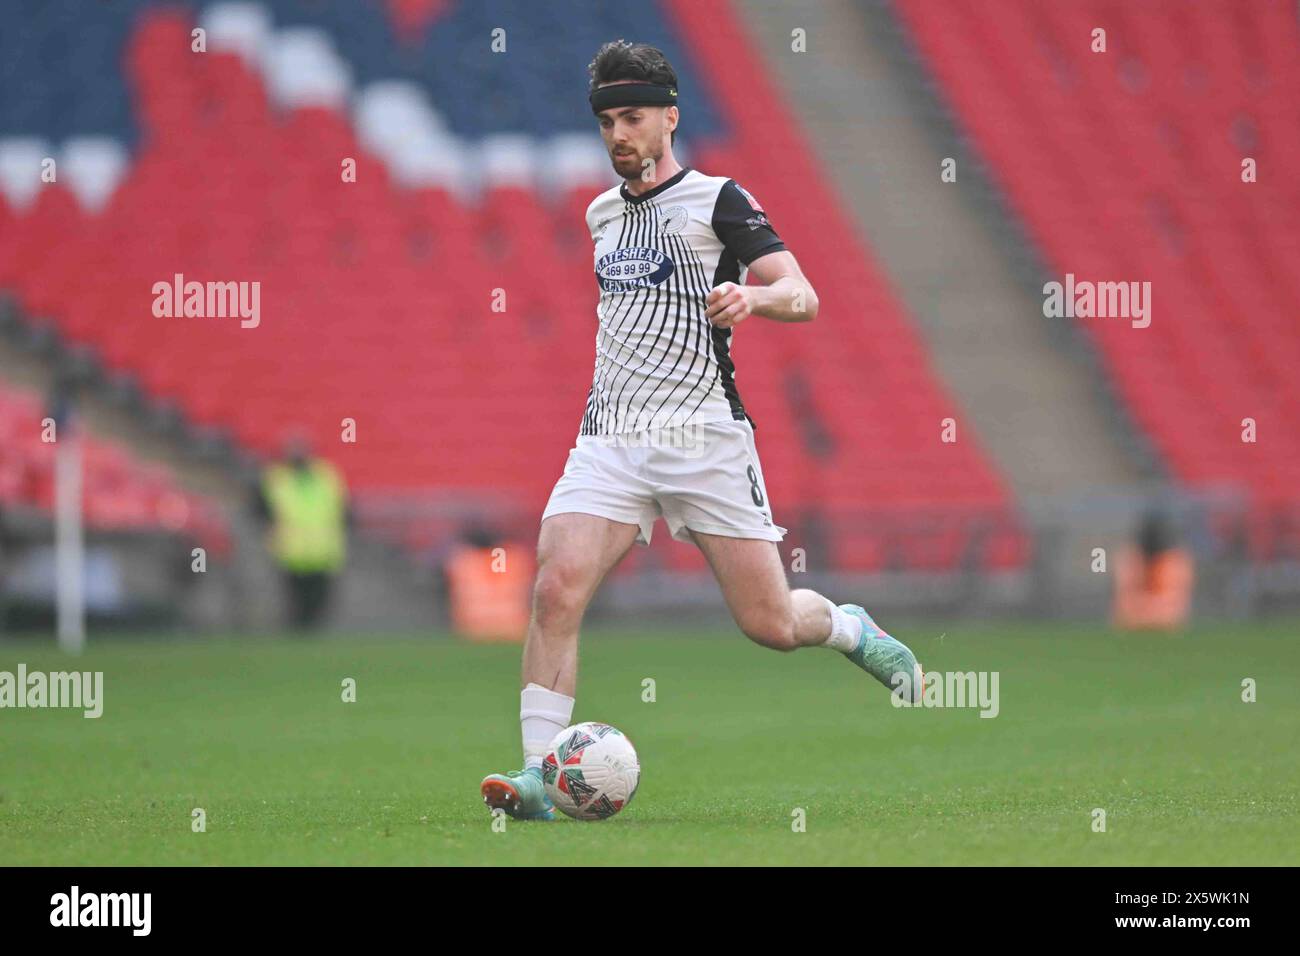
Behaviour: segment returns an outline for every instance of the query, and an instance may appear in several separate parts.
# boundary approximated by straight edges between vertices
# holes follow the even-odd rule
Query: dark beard
[[[646,168],[643,164],[646,157],[634,157],[635,167],[631,173],[625,173],[620,170],[614,157],[610,154],[611,164],[615,172],[619,175],[626,181],[638,181],[644,173]],[[662,161],[663,155],[662,149],[658,154],[649,156],[654,162],[656,167]]]

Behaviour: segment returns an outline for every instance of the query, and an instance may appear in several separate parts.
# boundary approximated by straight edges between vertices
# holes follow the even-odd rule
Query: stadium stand
[[[769,489],[796,545],[823,528],[825,566],[856,570],[1021,567],[1028,548],[1005,485],[931,368],[920,339],[817,170],[794,121],[727,5],[568,3],[559,34],[555,5],[393,2],[384,6],[290,2],[157,5],[138,1],[88,6],[54,1],[0,40],[6,81],[0,112],[0,287],[13,290],[26,313],[51,321],[64,339],[90,347],[106,370],[134,377],[152,398],[175,404],[193,424],[224,430],[244,447],[269,455],[291,425],[334,446],[345,418],[357,422],[357,441],[338,456],[358,499],[423,490],[448,498],[496,488],[536,516],[573,442],[590,379],[595,291],[581,213],[612,175],[585,110],[584,65],[602,41],[624,35],[661,45],[680,70],[684,104],[682,146],[690,165],[729,173],[758,195],[819,290],[823,317],[812,331],[754,322],[737,335],[738,386],[756,421]],[[159,318],[153,313],[155,283],[260,282],[260,322],[246,329],[238,318]],[[44,156],[58,157],[59,179],[42,187],[31,178]],[[501,26],[509,56],[480,55]],[[699,567],[694,550],[677,548],[674,566]],[[960,441],[941,442],[943,422],[959,422]],[[191,52],[194,27],[205,29],[207,53]],[[709,88],[690,63],[713,60]],[[340,175],[347,159],[356,160],[356,182]],[[506,312],[492,311],[497,289],[505,291]],[[545,49],[528,43],[545,31]]]
[[[84,519],[91,531],[138,531],[171,533],[202,542],[216,555],[228,554],[231,546],[229,531],[217,507],[206,499],[183,490],[168,468],[136,460],[126,448],[89,436],[82,444]],[[0,385],[0,446],[6,451],[0,459],[0,509],[25,508],[51,514],[55,503],[55,443],[41,440],[46,413],[39,398],[19,389]]]
[[[1228,486],[1245,488],[1252,498],[1251,549],[1262,558],[1300,555],[1300,386],[1293,371],[1300,366],[1300,286],[1293,264],[1300,241],[1300,187],[1285,171],[1300,145],[1292,107],[1300,66],[1300,36],[1293,2],[1105,3],[1082,6],[1013,0],[995,20],[970,0],[935,5],[924,0],[896,0],[895,6],[955,115],[1058,281],[1067,273],[1088,281],[1150,281],[1152,292],[1152,325],[1139,329],[1124,319],[1083,319],[1115,389],[1174,477],[1192,489]],[[1091,50],[1095,28],[1106,30],[1106,53]],[[1259,181],[1244,181],[1243,160],[1256,162]],[[1257,441],[1242,441],[1247,417],[1256,423]]]

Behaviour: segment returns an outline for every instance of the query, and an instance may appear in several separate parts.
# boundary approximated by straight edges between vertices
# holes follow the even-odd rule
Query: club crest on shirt
[[[615,292],[657,286],[670,276],[675,271],[675,263],[661,251],[646,247],[629,247],[615,250],[599,258],[596,263],[596,273],[601,289],[606,292]]]
[[[680,233],[687,223],[688,215],[686,207],[679,205],[675,205],[660,211],[660,230],[663,234],[670,235]]]

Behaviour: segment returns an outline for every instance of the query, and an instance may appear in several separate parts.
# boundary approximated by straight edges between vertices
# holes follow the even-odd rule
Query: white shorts
[[[637,542],[648,546],[656,518],[664,517],[674,540],[691,541],[690,531],[739,538],[781,541],[786,530],[774,524],[750,424],[742,419],[608,436],[579,436],[545,509],[543,519],[561,513],[585,513],[640,526]]]

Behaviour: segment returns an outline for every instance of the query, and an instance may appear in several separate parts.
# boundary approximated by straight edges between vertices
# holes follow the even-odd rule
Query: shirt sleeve
[[[720,190],[713,214],[712,227],[726,249],[746,266],[763,255],[785,250],[785,245],[770,223],[766,214],[756,199],[733,180],[728,180]]]

